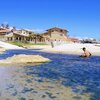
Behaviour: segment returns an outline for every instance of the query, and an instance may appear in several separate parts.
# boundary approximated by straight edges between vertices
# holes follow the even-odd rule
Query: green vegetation
[[[21,47],[31,45],[33,44],[22,42],[10,42],[11,44],[16,45]]]
[[[14,45],[20,46],[21,47],[25,47],[33,45],[48,45],[45,43],[38,43],[34,44],[36,43],[23,42],[8,42]]]

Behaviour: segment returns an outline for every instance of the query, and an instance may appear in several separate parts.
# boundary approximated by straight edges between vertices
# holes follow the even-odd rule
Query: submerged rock
[[[15,55],[11,57],[5,58],[7,59],[0,60],[0,64],[7,64],[20,63],[38,63],[49,62],[50,60],[50,59],[43,57],[39,55],[29,55],[22,54],[18,55]]]

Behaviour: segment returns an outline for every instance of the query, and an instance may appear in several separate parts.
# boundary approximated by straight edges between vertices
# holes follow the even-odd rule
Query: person
[[[54,44],[52,40],[51,43],[51,47],[54,48]]]
[[[91,53],[89,51],[88,52],[84,46],[82,49],[84,53],[79,57],[90,57],[91,55]]]

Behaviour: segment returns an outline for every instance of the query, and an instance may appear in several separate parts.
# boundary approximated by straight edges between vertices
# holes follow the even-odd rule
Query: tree
[[[1,28],[5,28],[5,25],[3,24],[1,24]]]
[[[11,31],[12,32],[16,31],[16,28],[15,25]]]
[[[5,28],[6,26],[6,29],[9,29],[9,24],[6,24]]]

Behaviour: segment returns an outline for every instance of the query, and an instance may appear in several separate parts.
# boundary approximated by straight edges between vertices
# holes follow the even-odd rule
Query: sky
[[[27,29],[31,29],[35,31],[43,31],[53,27],[58,27],[66,29],[70,32],[67,34],[71,37],[88,38],[95,38],[100,40],[100,0],[1,0],[0,3],[0,24],[4,23],[8,23],[9,25],[14,26],[21,29],[23,28]]]

